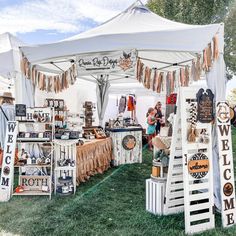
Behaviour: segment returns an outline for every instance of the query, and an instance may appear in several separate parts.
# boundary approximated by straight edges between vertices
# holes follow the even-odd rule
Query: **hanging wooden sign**
[[[204,153],[196,153],[191,157],[189,162],[188,163],[188,169],[189,173],[193,178],[200,179],[206,176],[209,170],[209,161],[207,157]]]
[[[210,89],[208,89],[207,88],[206,93],[202,87],[198,92],[196,96],[197,96],[197,120],[202,123],[208,123],[212,122],[214,118],[213,107],[213,101],[214,95]]]
[[[125,51],[107,52],[96,54],[91,54],[79,55],[76,60],[79,74],[81,75],[100,74],[104,74],[113,72],[118,73],[134,73],[137,58],[137,54],[135,50],[123,50]]]
[[[136,144],[136,138],[132,135],[127,135],[123,138],[122,143],[122,145],[125,150],[131,150],[135,148]]]
[[[223,227],[228,227],[236,224],[236,211],[235,206],[236,208],[235,196],[234,173],[233,161],[232,148],[231,130],[230,117],[230,109],[228,103],[224,101],[217,103],[216,107],[217,129],[218,142],[219,156],[220,178],[221,188],[221,197],[222,211],[221,209],[222,217],[222,221]]]
[[[8,201],[10,200],[12,193],[14,174],[14,164],[15,152],[16,140],[18,129],[18,125],[17,121],[8,121],[7,126],[4,149],[3,159],[1,176],[0,179],[0,200],[1,202]]]

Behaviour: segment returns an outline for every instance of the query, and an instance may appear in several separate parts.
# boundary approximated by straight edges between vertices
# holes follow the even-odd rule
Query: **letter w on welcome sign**
[[[230,109],[228,103],[224,101],[220,102],[217,102],[216,110],[217,126],[218,143],[219,153],[220,180],[221,188],[222,222],[223,227],[228,227],[234,225],[236,222],[235,195],[234,172],[233,162],[232,147],[231,131],[230,116]]]
[[[0,180],[0,201],[2,202],[9,201],[11,197],[12,193],[13,186],[14,172],[14,163],[15,151],[16,141],[18,130],[18,122],[16,121],[8,121],[7,126],[5,141],[4,148],[4,153],[3,157],[2,170]]]

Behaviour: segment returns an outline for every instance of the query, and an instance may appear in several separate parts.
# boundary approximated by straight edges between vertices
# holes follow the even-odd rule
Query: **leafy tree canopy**
[[[235,74],[236,76],[236,0],[149,0],[147,5],[151,10],[159,15],[168,19],[184,23],[191,24],[206,24],[224,22],[225,24],[225,58],[228,74],[232,75]]]

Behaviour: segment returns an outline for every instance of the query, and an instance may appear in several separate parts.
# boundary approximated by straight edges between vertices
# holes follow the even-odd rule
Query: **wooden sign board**
[[[24,104],[16,104],[15,107],[15,115],[21,117],[26,117],[26,105]]]
[[[214,95],[210,89],[208,89],[207,88],[206,93],[202,87],[198,92],[196,96],[197,96],[197,120],[202,123],[208,123],[212,122],[214,118],[213,107],[213,101]]]
[[[80,75],[100,74],[115,73],[134,73],[137,58],[137,54],[135,50],[126,50],[124,51],[110,52],[94,54],[89,54],[81,55],[77,56],[76,63],[77,61],[78,70]]]
[[[231,129],[230,118],[230,109],[228,103],[224,101],[220,102],[217,102],[216,109],[217,131],[218,140],[219,156],[220,178],[221,188],[222,220],[223,227],[228,227],[236,224],[236,209],[235,195],[234,172],[233,160],[232,149]]]
[[[49,191],[50,180],[50,176],[33,176],[21,175],[19,178],[19,185],[23,187],[24,190],[31,191],[42,191],[43,187],[44,186],[48,188]]]
[[[45,108],[27,108],[26,113],[27,111],[26,117],[27,121],[42,122],[42,123],[51,122],[51,108],[47,108],[49,107]]]
[[[0,201],[2,202],[9,201],[11,197],[12,193],[14,176],[14,161],[15,155],[16,139],[18,131],[18,125],[17,121],[8,121],[7,126],[4,149],[3,159],[1,176],[0,179]]]

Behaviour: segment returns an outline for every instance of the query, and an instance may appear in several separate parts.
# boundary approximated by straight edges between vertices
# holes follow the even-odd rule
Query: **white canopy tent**
[[[225,100],[225,86],[226,82],[225,73],[225,68],[223,56],[224,50],[224,24],[198,25],[191,25],[174,22],[163,18],[155,14],[143,5],[140,1],[136,1],[133,5],[118,15],[97,27],[60,42],[49,44],[21,47],[22,52],[32,65],[36,65],[42,72],[60,73],[62,71],[55,66],[57,66],[64,70],[71,66],[72,59],[75,62],[78,55],[86,55],[101,54],[124,50],[129,50],[133,49],[137,50],[138,57],[142,59],[145,65],[165,71],[168,67],[168,71],[175,70],[180,66],[186,65],[190,65],[192,59],[196,57],[197,53],[201,53],[212,40],[215,35],[218,35],[219,43],[219,56],[206,76],[208,85],[215,95],[216,100]],[[110,74],[107,82],[111,85],[109,89],[112,90],[113,84],[122,83],[131,83],[137,83],[135,75],[116,74]],[[105,110],[107,104],[108,92],[100,89],[97,94],[104,94],[98,97],[99,104],[100,120],[102,120]],[[216,206],[220,208],[219,187],[216,183],[215,188],[215,193],[217,196]],[[97,81],[91,76],[79,76],[80,79],[84,79],[90,81]],[[218,166],[217,153],[214,153],[214,166]],[[218,177],[218,171],[214,171]],[[105,83],[107,88],[110,86]]]
[[[62,71],[55,66],[55,64],[64,70],[71,65],[71,60],[76,60],[77,55],[100,53],[132,49],[136,49],[140,58],[142,58],[146,65],[151,67],[162,68],[168,67],[168,70],[175,70],[177,65],[185,65],[190,64],[192,59],[203,50],[216,34],[218,34],[220,55],[219,62],[221,65],[223,62],[223,57],[224,39],[223,41],[224,28],[224,24],[198,25],[191,25],[174,22],[161,17],[155,14],[143,5],[139,0],[118,15],[97,27],[60,42],[49,44],[30,46],[24,46],[20,48],[32,65],[36,65],[42,71],[55,73],[59,73]],[[214,83],[225,84],[224,75],[217,73],[217,77],[211,80],[213,91],[219,99],[224,98],[224,86],[220,86],[222,89],[215,88]],[[129,75],[129,77],[119,74],[112,75],[108,76],[112,88],[112,83],[129,83],[136,82],[135,75]],[[93,78],[85,77],[86,80],[93,80]],[[121,81],[116,78],[123,78]],[[214,69],[218,71],[219,67]],[[216,93],[216,89],[220,90]]]

